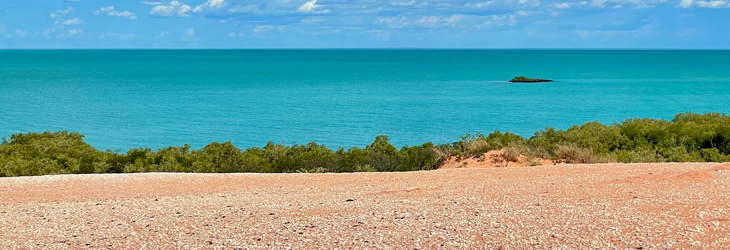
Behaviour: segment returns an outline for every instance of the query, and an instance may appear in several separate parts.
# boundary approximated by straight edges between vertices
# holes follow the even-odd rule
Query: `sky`
[[[641,48],[730,49],[730,0],[710,1],[686,0],[398,0],[390,1],[368,0],[121,0],[0,0],[0,49],[105,48]]]

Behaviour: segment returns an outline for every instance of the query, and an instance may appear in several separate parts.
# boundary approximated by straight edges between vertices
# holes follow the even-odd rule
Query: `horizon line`
[[[645,50],[668,51],[674,50],[697,51],[730,51],[730,48],[439,48],[435,47],[431,48],[418,48],[396,47],[371,48],[365,47],[339,48],[335,47],[329,48],[297,48],[293,47],[289,48],[147,48],[141,47],[143,48],[0,48],[0,51],[35,50]]]

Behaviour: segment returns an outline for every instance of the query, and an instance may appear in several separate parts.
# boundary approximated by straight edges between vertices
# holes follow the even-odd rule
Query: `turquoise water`
[[[681,51],[475,50],[116,50],[14,51],[0,51],[0,136],[16,133],[66,130],[82,132],[90,144],[100,149],[158,148],[189,143],[198,149],[213,141],[231,141],[239,147],[263,146],[268,141],[289,144],[313,141],[332,147],[364,146],[381,134],[388,135],[396,146],[421,144],[425,142],[444,143],[456,141],[467,132],[511,131],[527,137],[548,126],[564,129],[571,125],[592,121],[611,123],[634,117],[671,119],[677,112],[730,112],[730,51]],[[511,84],[506,81],[517,75],[554,79],[552,83],[530,84]]]

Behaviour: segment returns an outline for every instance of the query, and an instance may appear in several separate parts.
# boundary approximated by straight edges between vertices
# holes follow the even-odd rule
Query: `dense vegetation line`
[[[150,148],[132,149],[125,153],[98,150],[83,141],[83,137],[80,133],[55,132],[15,134],[3,139],[0,149],[0,177],[60,174],[160,172],[189,172],[212,173],[251,172],[268,173],[398,171],[431,170],[440,167],[448,157],[481,157],[486,151],[502,149],[502,158],[515,161],[518,154],[530,158],[540,158],[573,163],[623,162],[627,163],[650,162],[730,162],[730,116],[716,113],[699,114],[683,113],[675,116],[672,121],[649,119],[630,119],[611,125],[604,125],[598,122],[590,122],[564,130],[549,128],[539,131],[529,139],[510,133],[495,132],[486,136],[480,133],[463,136],[460,141],[449,144],[435,145],[431,143],[398,149],[388,142],[388,136],[378,136],[373,143],[365,147],[333,150],[317,143],[287,146],[269,142],[264,148],[255,147],[241,150],[229,142],[209,144],[201,150],[191,150],[190,145],[164,148],[153,152]]]

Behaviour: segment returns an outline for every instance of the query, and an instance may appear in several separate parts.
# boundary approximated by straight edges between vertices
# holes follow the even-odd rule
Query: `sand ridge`
[[[152,174],[82,175],[0,178],[0,249],[64,249],[68,248],[155,249],[185,248],[248,249],[316,248],[323,249],[375,248],[396,249],[461,249],[465,248],[510,249],[539,248],[682,248],[730,248],[730,174],[730,164],[700,163],[671,163],[667,164],[613,164],[491,168],[469,168],[401,173],[307,174]]]

